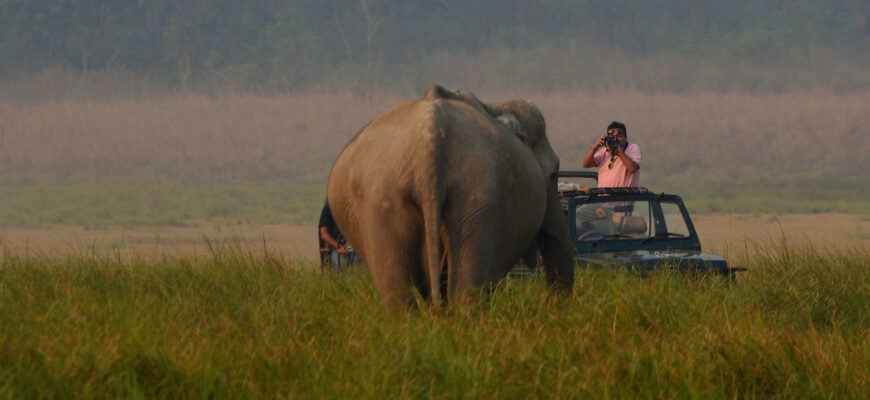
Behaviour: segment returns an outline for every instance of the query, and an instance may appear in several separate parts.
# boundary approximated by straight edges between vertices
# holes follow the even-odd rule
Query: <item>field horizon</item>
[[[33,226],[59,223],[98,228],[113,224],[133,226],[185,224],[198,219],[234,219],[241,222],[263,223],[310,222],[318,217],[330,168],[339,151],[362,126],[386,109],[420,94],[383,91],[364,94],[348,90],[268,96],[253,94],[204,95],[188,94],[120,99],[89,97],[34,103],[0,102],[0,226]],[[487,102],[519,97],[534,100],[546,117],[550,142],[562,161],[562,169],[579,169],[582,154],[612,119],[627,123],[630,141],[640,144],[644,155],[640,184],[652,190],[680,194],[695,213],[829,213],[870,214],[870,175],[852,172],[870,169],[870,114],[866,113],[870,92],[843,94],[817,90],[774,94],[721,93],[670,93],[555,91],[528,93],[488,87],[476,91]]]
[[[207,220],[189,221],[182,225],[122,226],[115,225],[96,228],[87,228],[77,225],[56,224],[0,228],[0,252],[29,253],[55,257],[85,252],[130,258],[151,258],[176,257],[207,254],[212,245],[232,245],[251,251],[267,251],[283,259],[313,262],[318,261],[317,224],[313,221],[294,223],[241,223],[228,219]],[[870,215],[858,215],[837,213],[809,214],[714,214],[693,214],[693,221],[704,250],[724,257],[733,263],[736,255],[748,247],[781,244],[799,247],[809,245],[825,249],[850,247],[870,249]]]

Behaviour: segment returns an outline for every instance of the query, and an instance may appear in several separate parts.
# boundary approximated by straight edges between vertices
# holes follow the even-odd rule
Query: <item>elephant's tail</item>
[[[420,152],[420,156],[429,167],[419,171],[420,175],[416,176],[418,204],[423,215],[423,230],[426,253],[425,257],[429,286],[429,298],[432,305],[439,306],[442,301],[441,281],[442,271],[442,256],[445,251],[442,247],[450,245],[441,241],[441,228],[444,209],[447,197],[444,175],[441,169],[446,164],[444,146],[444,140],[449,133],[445,128],[448,120],[444,114],[442,102],[433,102],[430,109],[431,127],[427,130],[425,150]],[[427,93],[431,96],[442,96],[446,90],[436,85],[430,85],[427,89]]]
[[[441,301],[441,272],[442,274],[441,263],[442,245],[440,236],[441,214],[442,206],[437,196],[432,196],[421,205],[424,221],[424,238],[427,251],[426,257],[428,270],[428,277],[431,303],[436,306],[440,305]]]

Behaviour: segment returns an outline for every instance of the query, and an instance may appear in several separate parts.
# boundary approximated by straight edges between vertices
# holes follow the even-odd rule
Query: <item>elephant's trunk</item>
[[[538,247],[541,254],[546,278],[550,285],[558,289],[572,290],[574,280],[574,262],[571,242],[569,235],[567,223],[558,198],[553,192],[548,198],[548,206],[543,226],[539,234]]]
[[[548,240],[543,243],[540,249],[543,261],[543,266],[548,284],[557,289],[572,290],[574,279],[574,261],[570,250],[565,251],[565,246],[552,240]]]

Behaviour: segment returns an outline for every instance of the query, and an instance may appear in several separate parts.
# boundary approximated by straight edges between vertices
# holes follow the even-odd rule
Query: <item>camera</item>
[[[614,135],[607,134],[604,138],[604,144],[607,149],[613,149],[617,147],[619,142],[618,141],[617,137]]]

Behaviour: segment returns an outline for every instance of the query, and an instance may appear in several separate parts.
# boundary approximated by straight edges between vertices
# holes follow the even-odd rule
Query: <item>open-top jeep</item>
[[[729,267],[726,260],[721,257],[702,251],[701,244],[689,214],[681,198],[673,194],[654,193],[644,188],[593,188],[586,190],[569,190],[560,192],[576,259],[579,263],[610,267],[620,267],[643,273],[663,268],[669,268],[688,273],[715,274],[735,280],[735,273],[747,269],[743,267]],[[560,178],[585,178],[597,180],[597,173],[590,171],[563,171],[559,173]]]

